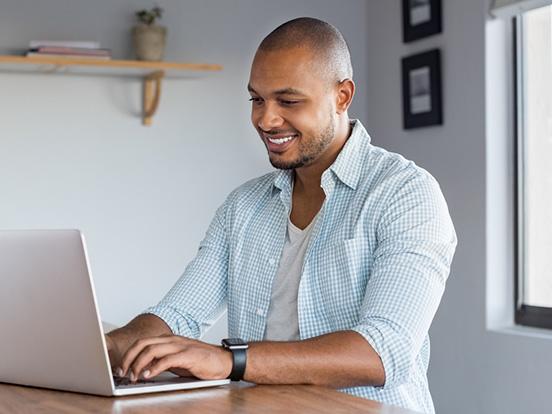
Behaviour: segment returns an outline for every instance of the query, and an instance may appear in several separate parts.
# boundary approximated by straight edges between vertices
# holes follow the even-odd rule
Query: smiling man
[[[429,359],[428,330],[442,296],[456,244],[455,232],[439,186],[429,173],[402,157],[372,145],[362,123],[347,116],[355,92],[349,50],[340,32],[328,23],[312,18],[299,18],[283,24],[265,38],[254,56],[248,87],[252,103],[252,122],[267,150],[270,162],[278,170],[244,184],[232,192],[217,212],[195,258],[161,303],[106,337],[112,363],[120,375],[130,375],[131,379],[154,376],[165,370],[206,379],[230,378],[265,384],[315,384],[339,388],[352,394],[428,413],[434,412],[426,376]],[[202,326],[227,304],[230,338],[220,347],[198,341]]]

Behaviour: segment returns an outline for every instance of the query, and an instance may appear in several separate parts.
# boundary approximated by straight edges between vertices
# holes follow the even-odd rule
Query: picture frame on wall
[[[402,59],[402,87],[403,109],[403,123],[404,129],[410,129],[443,124],[442,91],[441,68],[441,54],[439,49],[434,49],[429,51],[409,56]]]
[[[403,42],[406,43],[436,34],[442,32],[442,9],[441,0],[402,0],[403,32]]]

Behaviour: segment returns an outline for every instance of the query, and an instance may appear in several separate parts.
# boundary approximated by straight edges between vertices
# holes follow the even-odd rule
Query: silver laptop
[[[79,230],[22,230],[18,231],[0,231],[0,353],[0,382],[34,386],[108,396],[116,396],[226,385],[230,380],[200,380],[193,378],[183,378],[167,373],[144,383],[131,384],[127,381],[120,384],[112,376],[99,314],[83,236]]]

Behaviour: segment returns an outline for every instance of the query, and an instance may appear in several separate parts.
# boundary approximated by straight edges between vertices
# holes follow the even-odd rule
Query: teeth
[[[293,136],[289,136],[287,137],[286,137],[278,139],[268,138],[268,139],[271,143],[278,144],[282,144],[291,140],[295,137]]]

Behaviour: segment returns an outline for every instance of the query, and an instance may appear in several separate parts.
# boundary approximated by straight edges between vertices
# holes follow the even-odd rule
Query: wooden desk
[[[275,414],[308,413],[325,414],[353,414],[357,413],[370,414],[415,414],[412,411],[385,405],[372,401],[355,397],[326,388],[311,386],[257,386],[245,383],[240,383],[222,387],[136,396],[112,398],[91,396],[87,395],[4,384],[0,384],[0,414],[8,413],[27,414],[51,414],[110,413],[114,414],[171,413],[183,414],[187,412],[213,414]]]

